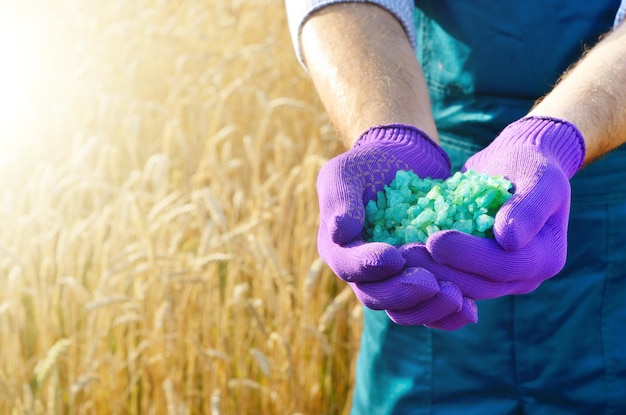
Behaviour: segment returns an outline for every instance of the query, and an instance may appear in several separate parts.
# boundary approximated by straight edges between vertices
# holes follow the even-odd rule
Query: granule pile
[[[369,242],[384,242],[394,245],[400,245],[412,242],[425,242],[429,235],[440,230],[453,229],[483,237],[493,237],[492,229],[496,212],[512,195],[509,191],[512,187],[511,182],[500,176],[490,176],[470,170],[463,173],[458,172],[446,180],[426,178],[421,178],[410,171],[398,171],[395,178],[384,190],[377,193],[377,199],[369,201],[366,206],[365,231],[365,239]]]

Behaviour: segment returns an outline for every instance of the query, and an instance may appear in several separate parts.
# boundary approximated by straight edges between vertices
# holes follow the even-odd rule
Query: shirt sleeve
[[[387,10],[391,13],[399,20],[403,27],[414,49],[416,45],[415,36],[415,30],[413,21],[414,3],[412,0],[312,0],[285,0],[289,28],[294,49],[298,59],[303,66],[302,52],[300,46],[299,37],[302,26],[307,19],[312,13],[329,5],[339,3],[373,3]]]
[[[619,23],[623,21],[626,16],[626,0],[622,0],[614,21],[614,27],[617,27]]]

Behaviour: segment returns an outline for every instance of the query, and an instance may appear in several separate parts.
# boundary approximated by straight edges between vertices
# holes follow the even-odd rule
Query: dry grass
[[[92,0],[56,1],[32,0],[18,12],[31,22],[29,44],[38,62],[37,78],[30,83],[37,95],[22,115],[3,128],[0,172],[0,414],[340,414],[347,403],[360,320],[352,297],[317,257],[315,239],[318,218],[315,179],[321,165],[340,150],[340,145],[316,101],[308,79],[293,57],[281,0],[98,1]]]

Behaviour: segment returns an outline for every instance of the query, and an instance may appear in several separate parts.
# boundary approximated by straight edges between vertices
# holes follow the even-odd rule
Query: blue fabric
[[[536,99],[548,92],[568,66],[577,60],[585,48],[592,46],[600,35],[611,29],[620,2],[613,0],[591,1],[583,0],[567,2],[567,6],[560,0],[539,0],[519,2],[495,2],[488,0],[467,2],[441,1],[421,1],[415,15],[417,47],[417,55],[423,67],[433,101],[433,111],[439,130],[450,136],[457,142],[466,142],[469,149],[476,150],[486,145],[511,121],[525,115]]]
[[[528,414],[537,415],[594,414],[626,414],[626,347],[622,344],[626,331],[626,147],[622,147],[577,173],[572,180],[572,203],[568,239],[568,261],[563,271],[530,294],[478,302],[480,322],[452,333],[420,327],[402,327],[391,322],[383,312],[364,310],[364,329],[358,361],[352,414]],[[416,14],[417,54],[424,68],[442,143],[457,170],[468,157],[490,141],[505,125],[526,114],[535,99],[546,93],[566,67],[577,60],[585,45],[591,46],[598,35],[611,28],[619,2],[578,0],[565,3],[556,1],[498,2],[483,0],[468,2],[434,0],[419,2]]]

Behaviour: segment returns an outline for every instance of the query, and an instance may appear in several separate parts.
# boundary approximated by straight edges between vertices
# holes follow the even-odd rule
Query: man
[[[323,103],[349,150],[324,165],[318,180],[321,220],[317,243],[321,255],[337,275],[348,283],[366,307],[352,411],[357,414],[518,414],[626,413],[626,348],[620,342],[626,333],[626,145],[626,48],[626,24],[621,24],[626,5],[615,0],[557,2],[536,0],[525,2],[395,1],[351,2],[286,0],[296,53],[310,74]],[[498,213],[494,227],[495,239],[480,238],[453,231],[434,232],[425,243],[396,246],[362,241],[363,205],[393,179],[398,169],[410,169],[420,176],[445,178],[459,168],[506,176],[515,186],[513,195]]]

